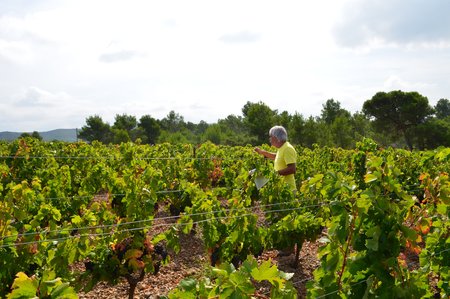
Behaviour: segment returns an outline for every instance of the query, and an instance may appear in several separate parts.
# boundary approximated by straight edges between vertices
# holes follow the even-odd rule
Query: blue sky
[[[364,101],[371,98],[376,92],[393,90],[416,91],[427,97],[432,106],[441,98],[450,98],[450,19],[447,15],[450,10],[450,0],[382,0],[254,1],[204,1],[72,0],[0,0],[0,131],[45,131],[53,129],[83,127],[88,116],[99,115],[107,122],[113,124],[115,115],[124,113],[138,117],[147,114],[160,119],[173,110],[192,122],[215,122],[231,114],[242,115],[241,109],[247,101],[262,102],[279,111],[297,112],[305,116],[318,116],[326,100],[333,98],[341,103],[341,107],[352,112],[360,111]]]

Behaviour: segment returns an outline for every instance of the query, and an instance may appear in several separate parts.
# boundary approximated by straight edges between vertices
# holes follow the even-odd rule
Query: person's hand
[[[261,149],[259,147],[255,147],[254,151],[255,149],[255,153],[256,152],[259,154],[261,154]]]

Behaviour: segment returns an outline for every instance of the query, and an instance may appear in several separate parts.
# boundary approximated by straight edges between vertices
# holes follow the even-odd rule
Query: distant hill
[[[38,132],[45,142],[46,141],[51,141],[55,140],[62,141],[73,142],[77,141],[77,129],[57,129],[53,130],[44,132]],[[3,131],[5,132],[0,132],[0,140],[4,140],[11,141],[17,139],[21,134],[25,133],[29,133],[31,134],[33,132],[13,132]]]

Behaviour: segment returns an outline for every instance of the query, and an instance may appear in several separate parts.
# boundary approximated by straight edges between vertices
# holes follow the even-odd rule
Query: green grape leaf
[[[276,266],[275,265],[271,265],[271,261],[264,261],[259,268],[256,268],[252,270],[251,274],[254,279],[260,281],[267,280],[270,282],[277,280],[281,280],[278,276],[278,270]]]
[[[7,295],[7,299],[12,299],[33,298],[37,298],[36,294],[37,288],[37,286],[35,282],[24,273],[20,272],[16,274],[16,278],[17,277],[14,281],[12,287],[13,291],[9,294]]]
[[[367,183],[373,182],[377,180],[378,178],[375,174],[371,173],[367,173],[364,177],[364,182]]]

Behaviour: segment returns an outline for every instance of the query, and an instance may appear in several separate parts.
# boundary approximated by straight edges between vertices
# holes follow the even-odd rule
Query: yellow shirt
[[[274,169],[277,171],[286,168],[288,164],[296,163],[297,159],[297,154],[295,148],[287,141],[277,150],[276,155],[274,162]],[[296,184],[294,174],[290,174],[290,175],[283,176],[286,183],[292,187],[292,190],[296,190]]]

